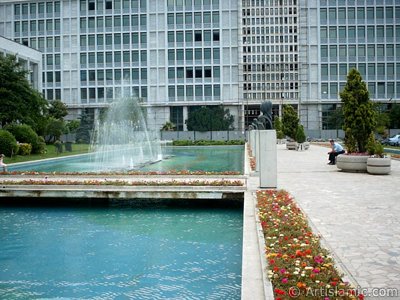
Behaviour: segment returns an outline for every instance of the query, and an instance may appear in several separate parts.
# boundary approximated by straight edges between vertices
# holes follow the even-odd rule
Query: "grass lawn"
[[[88,144],[72,144],[72,152],[63,151],[62,153],[58,154],[57,155],[56,148],[54,145],[46,145],[46,153],[42,154],[35,154],[24,156],[18,155],[11,157],[13,158],[6,157],[4,161],[6,164],[22,162],[37,160],[50,158],[66,156],[80,154],[87,153],[90,145]]]

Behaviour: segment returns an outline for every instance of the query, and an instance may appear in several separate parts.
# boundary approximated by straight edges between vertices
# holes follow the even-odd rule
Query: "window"
[[[220,39],[220,35],[218,30],[214,30],[213,33],[213,41],[219,41]]]
[[[194,38],[195,38],[195,42],[201,42],[202,40],[202,35],[201,31],[195,31]]]
[[[202,78],[203,76],[202,68],[200,67],[196,67],[195,70],[195,77],[198,78]]]
[[[107,0],[105,3],[105,8],[108,9],[112,9],[112,0]]]
[[[95,1],[93,0],[89,0],[88,5],[88,10],[95,10]]]

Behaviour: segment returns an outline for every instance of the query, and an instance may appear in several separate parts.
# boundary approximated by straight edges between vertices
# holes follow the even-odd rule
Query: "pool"
[[[0,207],[0,295],[5,299],[62,298],[77,299],[240,299],[242,247],[243,213],[241,209],[228,208],[148,207],[56,207],[47,206],[27,207]]]
[[[136,168],[142,171],[162,171],[177,170],[200,171],[216,172],[231,171],[235,171],[243,173],[244,163],[244,146],[202,146],[180,147],[167,146],[163,148],[163,155],[168,158],[153,164],[149,164]],[[26,171],[49,172],[89,172],[93,171],[94,167],[91,161],[91,155],[79,155],[81,156],[66,157],[55,159],[10,165],[8,171]]]

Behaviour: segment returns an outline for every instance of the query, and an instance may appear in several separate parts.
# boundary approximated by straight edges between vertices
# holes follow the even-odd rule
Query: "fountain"
[[[138,103],[137,98],[131,97],[121,97],[113,102],[103,118],[96,122],[91,144],[91,151],[93,151],[92,162],[96,171],[119,170],[130,170],[138,168],[146,164],[153,163],[162,159],[162,154],[160,141],[158,131],[148,131],[146,122],[143,113],[143,109]]]

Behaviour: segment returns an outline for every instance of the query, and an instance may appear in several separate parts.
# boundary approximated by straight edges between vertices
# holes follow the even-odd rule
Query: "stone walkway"
[[[292,194],[311,222],[312,226],[321,234],[327,248],[333,252],[342,268],[346,269],[361,288],[374,289],[380,288],[381,295],[390,292],[386,289],[397,289],[398,295],[392,299],[400,299],[400,161],[392,159],[392,170],[390,175],[377,176],[366,173],[348,173],[339,171],[336,166],[327,165],[329,149],[321,146],[311,145],[310,149],[302,152],[286,150],[284,145],[278,145],[278,188],[286,190]]]

